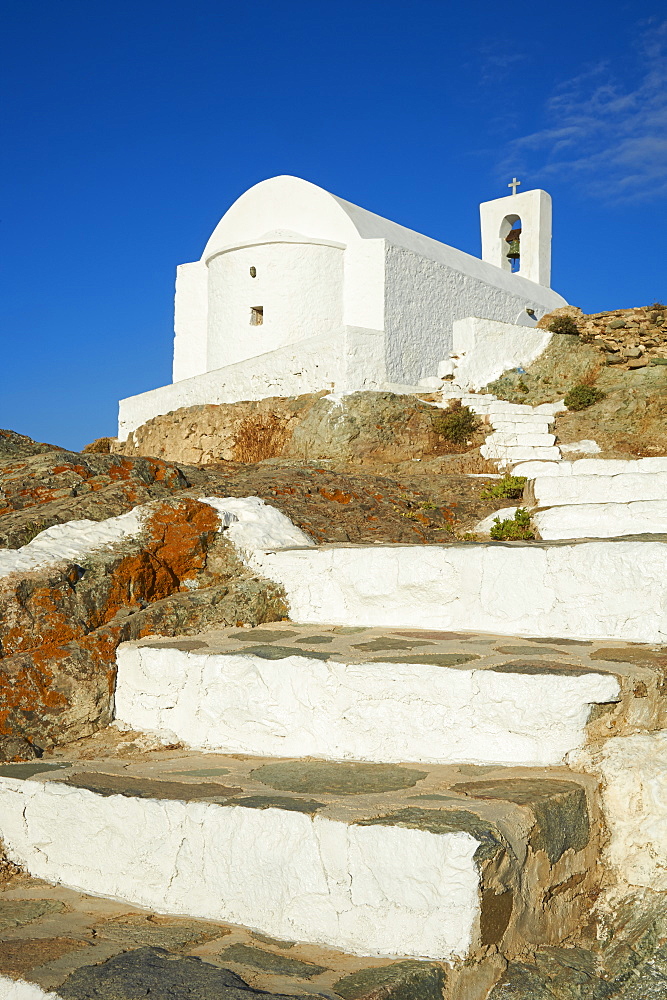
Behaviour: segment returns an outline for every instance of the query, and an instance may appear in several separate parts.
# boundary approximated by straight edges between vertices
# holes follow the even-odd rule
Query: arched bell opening
[[[520,217],[516,215],[508,215],[502,220],[500,234],[502,250],[502,268],[516,274],[520,270],[521,254],[521,239],[522,225]]]

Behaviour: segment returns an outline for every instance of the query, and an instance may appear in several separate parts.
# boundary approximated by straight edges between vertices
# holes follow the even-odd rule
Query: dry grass
[[[112,452],[112,446],[117,443],[117,439],[113,437],[102,437],[91,442],[82,449],[82,453],[99,453],[108,454]]]
[[[281,456],[291,435],[288,429],[288,421],[272,412],[248,415],[243,421],[239,428],[233,447],[233,461],[245,463],[254,463]]]

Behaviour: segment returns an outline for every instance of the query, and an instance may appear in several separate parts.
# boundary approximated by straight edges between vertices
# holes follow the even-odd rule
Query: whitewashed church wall
[[[473,317],[453,322],[453,352],[458,355],[465,354],[455,370],[455,381],[458,386],[475,390],[482,388],[508,370],[520,366],[526,367],[540,356],[548,345],[553,335],[548,331]]]
[[[453,345],[453,322],[471,316],[478,316],[511,324],[528,308],[532,308],[537,319],[564,301],[556,293],[534,286],[542,301],[522,295],[520,290],[514,295],[498,285],[488,283],[474,275],[425,258],[401,247],[387,244],[385,264],[385,328],[387,336],[387,380],[398,383],[415,384],[420,378],[435,374],[439,362],[451,353]]]
[[[176,271],[173,373],[174,382],[201,374],[207,370],[207,326],[208,304],[208,269],[202,260],[178,266]]]
[[[315,337],[232,365],[121,400],[119,404],[119,440],[124,441],[130,432],[152,418],[184,407],[261,399],[273,396],[288,397],[339,386],[346,387],[345,369],[346,331],[340,330],[336,333]]]
[[[385,264],[386,241],[381,239],[351,241],[345,250],[344,277],[344,323],[350,327],[357,327],[379,331],[384,330]]]
[[[256,357],[311,337],[340,331],[343,325],[343,249],[321,244],[282,242],[248,246],[218,254],[209,260],[209,292],[207,369],[211,371]],[[252,325],[251,310],[258,307],[264,311],[261,325]],[[251,276],[250,267],[256,268],[256,277]]]
[[[336,384],[336,388],[349,391],[379,390],[387,380],[384,331],[346,326],[345,331],[345,348],[341,378]]]

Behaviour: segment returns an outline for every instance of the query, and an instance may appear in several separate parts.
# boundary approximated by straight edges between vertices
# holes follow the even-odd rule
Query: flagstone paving
[[[55,993],[64,1000],[136,1000],[141,995],[163,1000],[249,1000],[258,996],[321,997],[346,1000],[464,1000],[487,993],[477,986],[486,979],[489,1000],[662,1000],[667,994],[667,945],[661,944],[667,928],[666,914],[659,909],[651,916],[650,900],[630,898],[619,905],[619,933],[607,944],[591,939],[579,947],[544,948],[536,955],[506,964],[496,956],[482,964],[478,980],[468,979],[473,970],[453,970],[445,963],[401,959],[359,958],[336,950],[272,938],[239,926],[184,917],[164,917],[121,902],[90,896],[16,872],[0,879],[0,997],[5,981],[19,979]]]

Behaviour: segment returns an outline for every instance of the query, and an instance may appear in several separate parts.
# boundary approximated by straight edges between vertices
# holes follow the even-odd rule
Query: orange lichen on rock
[[[339,489],[329,490],[323,487],[319,487],[319,493],[326,499],[341,504],[348,504],[353,500],[358,498],[356,494],[343,492]]]

